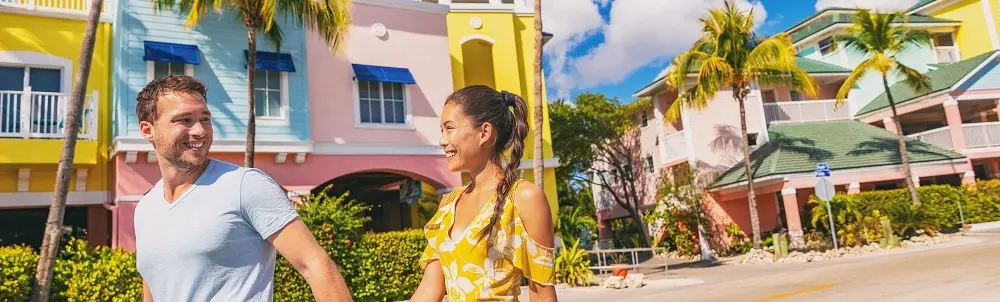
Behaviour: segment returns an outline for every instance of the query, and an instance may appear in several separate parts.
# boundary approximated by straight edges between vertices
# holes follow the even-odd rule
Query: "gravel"
[[[806,252],[798,251],[792,251],[786,258],[776,259],[773,253],[759,249],[755,249],[742,256],[739,264],[785,263],[802,263],[823,261],[825,260],[860,256],[865,254],[877,252],[884,249],[877,243],[871,243],[864,246],[859,246],[843,247],[839,249],[831,249],[823,252],[817,251],[810,251]],[[946,234],[939,234],[935,236],[921,235],[915,236],[900,242],[900,247],[904,248],[909,247],[926,246],[951,241],[954,235]]]

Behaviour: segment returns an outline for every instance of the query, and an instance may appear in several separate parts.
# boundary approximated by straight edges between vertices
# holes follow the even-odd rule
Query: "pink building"
[[[264,170],[283,186],[293,198],[299,194],[317,193],[332,185],[331,194],[337,195],[350,190],[350,196],[371,206],[369,230],[380,231],[407,228],[418,224],[421,218],[415,206],[400,201],[400,187],[417,181],[424,196],[435,196],[461,184],[460,175],[447,170],[439,140],[439,116],[446,98],[453,90],[446,20],[449,6],[434,3],[405,0],[377,0],[352,3],[352,23],[343,53],[333,55],[317,32],[303,32],[301,41],[281,48],[292,58],[296,70],[275,70],[273,78],[262,79],[272,111],[258,112],[256,167]],[[133,215],[136,202],[161,178],[151,148],[126,134],[119,137],[113,164],[113,245],[134,249]],[[241,125],[245,113],[231,112],[232,107],[246,101],[218,104],[210,97],[216,134],[211,157],[242,165],[244,142],[229,124]],[[247,94],[238,86],[228,87],[225,72],[198,75],[199,66],[195,66],[195,76],[206,82],[222,82],[222,93],[233,95]],[[225,54],[202,50],[205,62]],[[286,34],[296,31],[295,27],[283,26]],[[135,112],[118,112],[133,118]]]

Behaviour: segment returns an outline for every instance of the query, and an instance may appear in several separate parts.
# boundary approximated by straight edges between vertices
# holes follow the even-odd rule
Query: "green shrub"
[[[422,230],[416,229],[407,231],[365,234],[362,239],[353,251],[353,258],[360,260],[361,269],[347,276],[352,296],[359,301],[397,301],[409,299],[422,279],[423,271],[418,265],[418,260],[427,245],[427,241]]]
[[[726,227],[725,231],[730,239],[728,255],[741,255],[749,252],[753,248],[752,241],[746,235],[738,225],[734,223],[729,223]]]
[[[554,262],[555,266],[556,280],[559,282],[566,283],[572,286],[588,286],[593,276],[593,272],[589,269],[590,261],[590,257],[586,250],[579,247],[579,241],[571,241],[569,242],[564,242],[565,249],[557,256]]]
[[[60,301],[138,301],[142,299],[142,280],[136,268],[136,261],[134,255],[120,249],[113,249],[106,247],[88,248],[86,241],[80,239],[72,238],[62,250],[60,257],[56,260],[54,271],[54,281],[52,291],[53,300]]]
[[[34,278],[38,257],[36,253],[30,247],[23,245],[11,246],[0,247],[0,301],[24,301],[28,300],[31,294],[32,282]]]

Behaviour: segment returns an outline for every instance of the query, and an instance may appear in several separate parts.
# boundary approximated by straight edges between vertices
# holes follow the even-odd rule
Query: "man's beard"
[[[165,143],[166,139],[162,138],[154,139],[157,152],[161,154],[166,161],[179,170],[186,171],[193,171],[200,167],[204,164],[204,160],[200,158],[192,160],[185,160],[183,157],[183,151],[178,148],[184,144],[178,142],[174,144]]]

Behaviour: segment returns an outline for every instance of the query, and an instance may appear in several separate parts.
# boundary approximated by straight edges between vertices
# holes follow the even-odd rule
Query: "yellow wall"
[[[932,17],[961,21],[962,23],[956,35],[957,44],[961,53],[962,59],[973,57],[984,53],[993,50],[991,39],[987,26],[985,14],[984,14],[981,0],[963,0],[931,14]],[[993,12],[994,18],[991,22],[997,23],[996,17],[1000,17],[1000,5],[992,1],[987,1],[990,5]]]
[[[86,21],[43,17],[6,13],[0,13],[0,52],[13,51],[25,51],[52,55],[71,60],[73,69],[62,72],[75,75],[83,42]],[[103,22],[98,28],[86,93],[98,91],[98,141],[78,140],[74,161],[75,168],[89,168],[88,181],[88,190],[107,190],[108,153],[110,130],[110,69],[112,26]],[[48,191],[52,190],[63,141],[51,139],[18,139],[0,139],[0,192],[9,192],[16,188],[18,168],[32,168],[30,191]],[[64,90],[68,93],[72,91],[73,79]],[[73,179],[77,175],[74,169]]]
[[[533,161],[534,141],[533,137],[534,127],[532,121],[534,114],[534,77],[533,73],[534,35],[532,16],[517,16],[510,12],[452,12],[447,16],[454,85],[457,89],[482,81],[486,73],[478,68],[467,67],[466,63],[481,66],[493,64],[495,88],[512,92],[528,101],[530,133],[525,143],[524,162]],[[492,52],[493,61],[485,64],[472,61],[487,56],[479,53],[468,55],[462,52],[465,48],[458,41],[474,35],[483,37],[495,41]],[[544,189],[555,219],[558,201],[556,191],[553,167],[546,167]],[[548,159],[553,157],[547,107],[543,105],[543,156]],[[476,29],[469,24],[473,16],[482,19],[482,28]],[[528,168],[525,172],[525,179],[532,180],[533,172]],[[467,75],[465,70],[473,70],[476,74]],[[463,175],[463,183],[467,180]],[[543,89],[543,102],[545,102]]]

